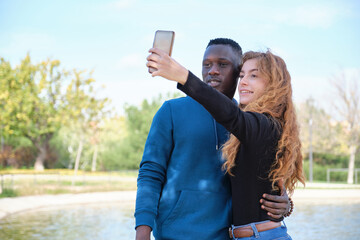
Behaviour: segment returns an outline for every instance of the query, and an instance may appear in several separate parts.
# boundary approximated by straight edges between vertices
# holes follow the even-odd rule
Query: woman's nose
[[[246,76],[243,76],[240,80],[240,84],[243,85],[248,85],[248,81]]]

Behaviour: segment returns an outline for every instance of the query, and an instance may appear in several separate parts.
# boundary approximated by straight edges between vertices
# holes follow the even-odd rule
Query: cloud
[[[127,68],[140,68],[138,67],[144,68],[146,60],[146,58],[145,56],[140,54],[135,53],[122,57],[116,64],[116,68],[124,69]]]
[[[41,52],[46,53],[51,52],[51,48],[53,50],[56,42],[54,38],[50,35],[43,33],[13,33],[9,38],[8,45],[1,46],[0,50],[0,54],[4,56],[25,55],[26,52]]]
[[[313,4],[307,5],[298,6],[294,8],[282,9],[281,13],[277,12],[274,16],[275,21],[280,23],[284,23],[289,25],[293,25],[302,26],[310,28],[327,28],[331,26],[339,17],[344,16],[349,13],[348,9],[344,5],[343,7],[319,4]]]

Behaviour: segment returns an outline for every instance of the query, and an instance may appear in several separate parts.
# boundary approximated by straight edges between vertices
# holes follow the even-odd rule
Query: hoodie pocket
[[[171,236],[171,234],[175,234],[178,236],[184,235],[186,239],[186,234],[193,234],[205,226],[211,228],[214,232],[213,234],[219,235],[222,231],[228,234],[226,229],[230,226],[231,212],[231,202],[229,194],[216,192],[182,190],[178,200],[174,207],[167,217],[160,223],[164,236]],[[216,239],[211,236],[206,236],[210,239]]]
[[[187,195],[187,191],[183,191],[185,190],[181,191],[180,190],[180,194],[178,200],[173,208],[165,219],[161,221],[161,225],[163,225],[167,222],[170,221],[178,216],[179,213],[181,213],[181,208],[182,210],[183,206],[188,194]]]

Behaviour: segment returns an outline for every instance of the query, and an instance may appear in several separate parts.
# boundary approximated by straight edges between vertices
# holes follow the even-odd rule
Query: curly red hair
[[[264,94],[254,101],[245,106],[240,104],[239,107],[244,111],[249,111],[268,114],[281,125],[282,133],[279,140],[275,159],[269,173],[269,178],[272,182],[273,189],[276,189],[276,182],[283,181],[285,187],[290,194],[294,191],[297,180],[305,185],[305,178],[303,173],[303,169],[301,149],[301,144],[299,136],[299,130],[294,105],[292,99],[292,95],[291,78],[283,59],[273,54],[269,51],[264,53],[250,51],[243,54],[242,64],[251,59],[257,59],[258,70],[262,77],[268,80]],[[231,135],[230,139],[223,146],[222,150],[224,158],[227,159],[223,166],[227,173],[233,175],[231,171],[235,164],[235,159],[241,143],[235,136]]]

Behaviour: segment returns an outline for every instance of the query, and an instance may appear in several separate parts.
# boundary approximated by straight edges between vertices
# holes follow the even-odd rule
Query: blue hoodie
[[[228,133],[225,128],[216,122],[204,108],[190,97],[184,97],[165,102],[154,117],[146,143],[137,181],[137,194],[135,214],[136,226],[145,225],[152,227],[156,239],[229,239],[228,228],[231,223],[231,202],[230,183],[228,178],[221,169],[223,162],[220,147],[228,138]]]

